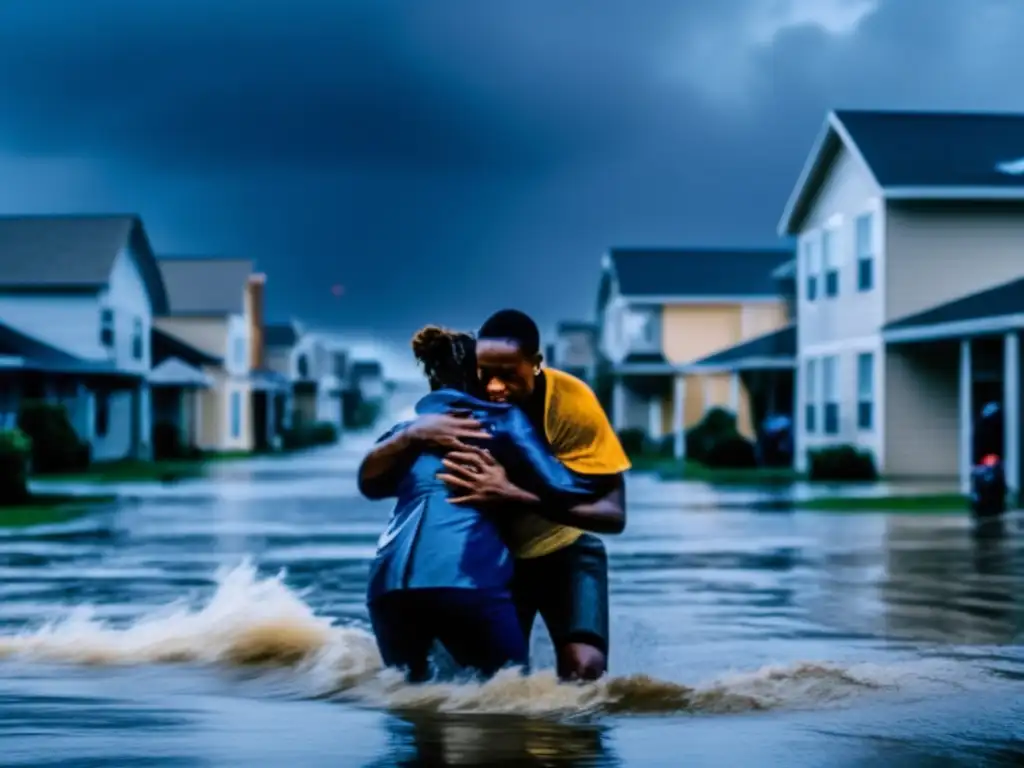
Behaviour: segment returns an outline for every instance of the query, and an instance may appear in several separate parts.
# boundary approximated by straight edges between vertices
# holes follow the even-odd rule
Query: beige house
[[[280,422],[275,413],[275,406],[281,409],[278,378],[261,369],[262,345],[262,303],[264,276],[253,273],[252,262],[244,259],[164,257],[158,260],[169,297],[170,312],[154,320],[159,330],[214,358],[217,364],[202,365],[202,372],[210,378],[212,386],[200,392],[197,404],[199,425],[195,439],[199,448],[212,451],[255,450],[270,446],[275,428]]]
[[[798,238],[798,295],[796,447],[798,467],[806,466],[807,450],[822,445],[851,442],[873,452],[881,471],[888,476],[959,478],[966,489],[972,458],[971,436],[975,415],[986,402],[1001,402],[1006,416],[1005,457],[1010,487],[1018,490],[1021,476],[1020,332],[1024,323],[1024,161],[1021,157],[1024,115],[953,113],[838,111],[829,114],[783,213],[779,234]]]
[[[556,328],[554,342],[548,345],[545,355],[545,364],[571,374],[584,381],[593,384],[598,363],[597,338],[598,327],[596,323],[577,321],[561,321]]]
[[[760,392],[755,394],[739,368],[707,361],[710,357],[785,328],[790,322],[787,305],[772,271],[793,256],[790,251],[777,249],[640,249],[616,248],[605,254],[598,303],[599,353],[610,365],[613,378],[612,419],[617,430],[642,429],[652,441],[673,435],[674,453],[681,458],[685,451],[684,431],[696,424],[711,407],[722,406],[736,413],[740,430],[753,437]],[[788,370],[792,365],[792,354],[779,365]]]

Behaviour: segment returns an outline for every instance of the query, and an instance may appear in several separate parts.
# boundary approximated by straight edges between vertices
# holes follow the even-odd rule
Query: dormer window
[[[115,315],[114,310],[110,308],[102,308],[100,312],[100,345],[111,350],[115,345]]]

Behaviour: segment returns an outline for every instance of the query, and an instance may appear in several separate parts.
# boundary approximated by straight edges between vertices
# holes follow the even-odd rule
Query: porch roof
[[[250,374],[250,383],[255,390],[262,391],[288,391],[291,387],[291,382],[287,377],[275,371],[266,368],[254,370]]]
[[[1001,333],[1024,327],[1024,278],[1021,278],[950,301],[890,323],[883,328],[883,338],[888,342],[916,342],[960,338],[977,335]]]
[[[0,356],[4,361],[3,367],[9,369],[56,373],[79,374],[105,374],[118,375],[122,373],[116,370],[113,363],[109,361],[95,361],[83,359],[55,347],[7,325],[0,322]]]
[[[152,362],[154,369],[164,362],[176,358],[191,367],[197,367],[205,365],[218,365],[222,364],[222,359],[204,352],[183,340],[164,331],[154,326],[151,333],[151,350]]]
[[[150,371],[148,379],[152,387],[184,387],[207,388],[214,386],[212,378],[197,368],[178,358],[174,357],[164,360]]]
[[[715,353],[687,366],[687,370],[702,371],[718,370],[729,371],[778,369],[792,368],[795,364],[797,341],[795,323],[751,339],[746,340],[726,349]]]
[[[621,374],[656,375],[674,373],[677,367],[673,364],[660,352],[647,352],[645,353],[631,353],[615,366],[615,372]]]

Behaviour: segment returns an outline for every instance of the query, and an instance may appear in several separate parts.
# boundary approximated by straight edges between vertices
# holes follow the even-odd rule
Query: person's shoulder
[[[545,374],[548,381],[548,386],[553,387],[556,392],[578,398],[590,399],[596,402],[597,397],[592,388],[583,380],[569,373],[553,368],[544,368]]]
[[[378,444],[391,438],[414,423],[413,420],[408,420],[397,423],[376,439],[375,443]]]

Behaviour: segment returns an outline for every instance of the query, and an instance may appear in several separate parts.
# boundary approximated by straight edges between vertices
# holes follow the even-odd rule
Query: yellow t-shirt
[[[611,475],[625,472],[631,465],[597,397],[586,383],[566,373],[546,367],[545,371],[546,385],[544,415],[545,433],[554,455],[568,468],[581,474]],[[521,558],[541,557],[570,545],[584,532],[579,529],[551,522],[534,513],[524,513],[511,527],[511,543],[514,554]]]

